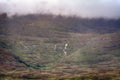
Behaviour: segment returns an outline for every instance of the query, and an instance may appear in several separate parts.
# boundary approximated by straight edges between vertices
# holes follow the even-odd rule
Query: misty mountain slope
[[[112,59],[119,55],[119,33],[116,33],[120,31],[119,24],[120,19],[100,19],[102,18],[94,19],[90,19],[84,18],[86,19],[74,17],[57,16],[51,15],[43,15],[39,14],[41,15],[32,15],[18,16],[14,16],[10,18],[5,17],[7,18],[0,25],[5,26],[3,29],[5,30],[1,31],[7,34],[1,34],[1,36],[7,37],[11,46],[10,50],[13,55],[19,56],[22,61],[24,61],[25,65],[29,68],[30,67],[38,69],[41,68],[49,68],[53,67],[63,59],[63,62],[67,63],[68,62],[72,62],[79,63],[76,65],[83,64],[95,64],[98,62],[102,62],[112,60],[114,61],[116,59]],[[67,53],[66,57],[64,51],[66,43],[68,46],[66,51]],[[107,53],[111,53],[112,54],[107,54]],[[96,57],[97,55],[97,58],[93,58]]]
[[[71,17],[61,16],[48,15],[44,15],[40,14],[41,15],[33,15],[19,16],[15,16],[10,19],[7,19],[6,23],[8,24],[3,26],[6,26],[7,28],[6,32],[9,34],[13,34],[11,35],[18,33],[16,34],[29,36],[44,37],[69,37],[69,35],[65,32],[84,33],[110,33],[115,32],[120,30],[119,24],[120,26],[120,20],[118,19],[107,19],[99,18],[91,19],[83,18],[73,17],[75,16]]]
[[[120,80],[120,8],[120,0],[90,0],[92,1],[86,0],[0,0],[0,80]]]
[[[106,34],[96,37],[92,38],[91,40],[87,42],[85,46],[81,48],[72,54],[66,57],[66,62],[71,62],[81,64],[86,64],[91,65],[96,64],[98,65],[99,63],[103,63],[107,66],[119,67],[120,66],[119,62],[120,52],[119,54],[120,48],[120,38],[119,40],[120,33],[113,33],[111,34]],[[106,61],[106,65],[105,63]]]
[[[55,21],[51,20],[53,19],[52,16],[46,15],[47,16],[42,15],[44,16],[40,15],[41,16],[28,15],[30,16],[25,16],[14,18],[11,20],[10,18],[9,27],[8,29],[10,33],[8,33],[14,35],[17,31],[18,33],[16,34],[20,35],[27,36],[46,37],[58,37],[56,36],[61,37],[65,37],[69,36],[68,34],[63,31],[59,29],[62,29],[60,26],[53,22]],[[31,17],[35,18],[36,19],[31,19]],[[50,20],[49,18],[50,16]]]

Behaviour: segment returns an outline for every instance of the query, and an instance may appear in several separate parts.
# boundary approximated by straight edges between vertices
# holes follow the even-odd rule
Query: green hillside
[[[110,67],[108,66],[118,67],[120,66],[119,61],[119,56],[120,52],[119,54],[120,43],[119,40],[120,42],[119,35],[120,37],[120,33],[113,33],[111,34],[106,34],[102,35],[92,38],[87,42],[86,43],[83,47],[79,49],[72,54],[66,57],[66,61],[77,63],[82,64],[94,65],[95,64],[101,66],[98,64],[102,64],[103,63],[103,65],[102,65],[103,67],[105,63],[105,66]]]
[[[0,16],[0,27],[1,28],[0,33],[0,65],[2,65],[0,70],[4,72],[4,69],[7,73],[5,74],[10,76],[14,74],[15,76],[27,78],[41,78],[38,76],[46,76],[63,77],[79,77],[83,75],[92,76],[97,73],[101,72],[100,76],[104,73],[99,71],[106,69],[106,75],[119,77],[120,59],[120,37],[119,39],[120,33],[120,26],[119,28],[120,19],[105,19],[101,18],[95,19],[89,19],[79,18],[74,16],[70,17],[63,16],[45,15],[39,14],[41,15],[32,15],[18,16],[14,16],[10,18],[8,18],[6,14]],[[29,74],[32,69],[33,73],[29,75]],[[108,80],[112,80],[111,76]],[[109,70],[111,74],[108,74]],[[72,73],[76,74],[73,76]],[[74,79],[72,80],[78,80],[76,79],[72,78]],[[51,75],[51,73],[53,74],[55,75]],[[91,70],[94,69],[94,71]],[[1,64],[4,63],[3,65]],[[90,80],[92,79],[87,79]]]

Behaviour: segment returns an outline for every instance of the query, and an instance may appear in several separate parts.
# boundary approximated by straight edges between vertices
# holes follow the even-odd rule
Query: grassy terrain
[[[39,80],[73,80],[119,80],[120,76],[120,62],[119,64],[120,58],[120,39],[119,37],[120,35],[119,23],[120,19],[116,20],[94,19],[85,19],[74,17],[57,16],[49,15],[29,15],[25,16],[15,16],[11,18],[4,19],[4,21],[0,20],[0,25],[2,28],[0,36],[0,79],[3,80],[7,80],[5,79],[12,80],[24,80],[28,79]],[[4,28],[1,26],[5,26]],[[67,48],[64,47],[66,46]]]

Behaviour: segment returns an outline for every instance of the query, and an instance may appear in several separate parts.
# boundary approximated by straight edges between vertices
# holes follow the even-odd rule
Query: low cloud
[[[25,14],[29,14],[33,13],[31,14],[48,13],[58,14],[69,15],[75,15],[83,17],[100,17],[115,18],[119,18],[120,16],[120,0],[0,0],[0,11],[3,12],[7,12],[10,16],[16,14],[21,15]]]

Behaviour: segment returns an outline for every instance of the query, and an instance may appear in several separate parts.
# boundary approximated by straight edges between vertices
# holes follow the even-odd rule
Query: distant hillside
[[[93,19],[85,18],[79,18],[74,16],[70,17],[63,16],[59,15],[60,16],[49,15],[45,15],[39,14],[41,15],[32,15],[18,16],[14,16],[10,18],[5,18],[8,16],[4,14],[2,14],[0,20],[0,24],[3,29],[4,30],[0,32],[4,32],[10,34],[16,34],[16,33],[20,35],[32,36],[43,37],[66,37],[69,35],[65,32],[83,33],[110,33],[115,32],[120,30],[120,19],[112,19],[96,18],[91,18]],[[2,27],[3,26],[5,27]]]
[[[15,78],[13,74],[14,74],[20,78],[20,77],[33,79],[37,77],[39,78],[41,77],[52,76],[63,77],[67,76],[72,77],[74,72],[75,76],[81,76],[81,73],[84,77],[84,74],[89,73],[89,74],[93,73],[96,75],[96,73],[101,73],[104,77],[104,72],[100,72],[101,70],[103,71],[106,70],[106,74],[109,74],[106,76],[111,76],[111,74],[107,73],[107,70],[111,72],[113,77],[115,75],[119,76],[120,60],[120,19],[110,19],[96,18],[92,19],[86,18],[82,18],[74,16],[69,16],[69,17],[58,15],[60,16],[49,15],[45,15],[41,14],[37,15],[29,15],[19,16],[7,17],[7,13],[3,13],[5,14],[0,15],[0,73],[1,71],[0,76],[5,77],[2,73],[10,76],[11,75]],[[102,79],[105,80],[112,80],[112,77],[108,78],[110,79]],[[33,73],[30,73],[32,69]],[[6,74],[7,72],[8,70],[8,74]],[[96,76],[95,78],[94,80],[96,80]],[[101,77],[100,80],[102,80]]]

